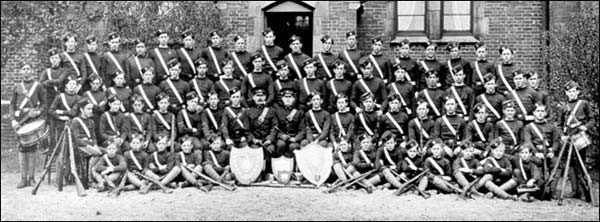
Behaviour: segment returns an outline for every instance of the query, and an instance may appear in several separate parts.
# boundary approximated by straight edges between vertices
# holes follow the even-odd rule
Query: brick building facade
[[[321,48],[320,38],[326,34],[332,36],[335,42],[333,50],[335,54],[344,48],[346,31],[357,30],[359,42],[358,47],[364,51],[370,51],[370,39],[375,36],[381,36],[384,41],[384,53],[388,56],[397,56],[398,42],[405,38],[415,43],[411,53],[412,58],[423,59],[424,43],[430,40],[443,46],[450,41],[457,41],[463,43],[463,57],[469,60],[475,59],[473,43],[484,40],[488,45],[488,58],[495,63],[500,62],[498,48],[504,45],[516,48],[515,60],[528,70],[536,70],[544,73],[545,65],[541,54],[544,43],[542,32],[564,24],[574,14],[585,8],[593,7],[598,8],[598,3],[581,1],[566,2],[518,1],[487,1],[451,2],[432,1],[420,2],[372,1],[217,1],[213,3],[221,11],[221,17],[233,30],[233,34],[238,34],[247,38],[249,51],[256,51],[262,42],[262,30],[268,26],[275,30],[277,37],[276,44],[287,50],[286,38],[293,33],[304,37],[304,52],[310,55],[318,53]],[[19,80],[18,73],[18,62],[37,53],[31,46],[13,53],[1,71],[2,124],[1,129],[2,148],[15,147],[16,139],[7,119],[8,111],[8,102],[14,82]],[[449,57],[443,47],[439,47],[437,56],[440,61],[444,61]],[[34,70],[41,71],[43,67],[39,59],[29,58],[34,64]],[[404,21],[411,21],[409,28]],[[281,29],[293,30],[287,32]]]

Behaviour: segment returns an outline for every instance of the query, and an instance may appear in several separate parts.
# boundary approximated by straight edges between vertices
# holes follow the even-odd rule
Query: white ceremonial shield
[[[232,147],[230,154],[230,164],[231,170],[234,174],[236,179],[240,184],[247,185],[253,182],[257,179],[261,172],[263,168],[263,148],[251,148],[247,146],[242,148],[238,148]]]
[[[299,150],[295,150],[294,152],[299,169],[305,178],[314,185],[319,186],[323,184],[328,178],[331,173],[331,169],[333,164],[332,148],[325,148],[317,144],[310,144]]]

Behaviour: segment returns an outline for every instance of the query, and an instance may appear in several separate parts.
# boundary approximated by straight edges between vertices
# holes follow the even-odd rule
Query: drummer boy
[[[47,140],[47,135],[48,129],[45,123],[45,112],[47,104],[44,100],[45,96],[44,87],[41,87],[40,83],[35,80],[31,66],[26,63],[21,64],[20,74],[23,78],[23,82],[16,83],[13,89],[11,101],[9,109],[12,128],[17,131],[17,135],[19,139],[19,166],[21,174],[21,179],[16,188],[22,188],[35,184],[34,178],[35,166],[35,152],[38,145],[41,150],[49,150]],[[46,138],[38,138],[39,132],[43,135],[45,134]]]

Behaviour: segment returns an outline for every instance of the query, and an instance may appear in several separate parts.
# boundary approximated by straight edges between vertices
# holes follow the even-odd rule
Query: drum
[[[580,150],[590,145],[591,145],[591,141],[588,135],[583,131],[579,132],[580,133],[575,134],[571,137],[571,141],[574,147],[578,150]]]
[[[17,129],[16,133],[19,141],[22,146],[25,147],[36,145],[43,139],[47,138],[49,132],[49,128],[47,125],[45,120],[41,119],[25,124]]]

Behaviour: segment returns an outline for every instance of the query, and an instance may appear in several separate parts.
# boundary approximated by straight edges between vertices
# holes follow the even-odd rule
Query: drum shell
[[[45,121],[43,120],[36,120],[38,121],[29,122],[18,129],[16,133],[19,141],[22,147],[27,147],[34,146],[40,143],[40,141],[47,138],[49,133],[49,128]],[[24,128],[26,129],[26,127],[30,127],[32,128],[31,129],[23,132],[19,132],[20,130]],[[36,127],[31,127],[32,124],[33,125],[39,122],[41,121],[43,123]]]

